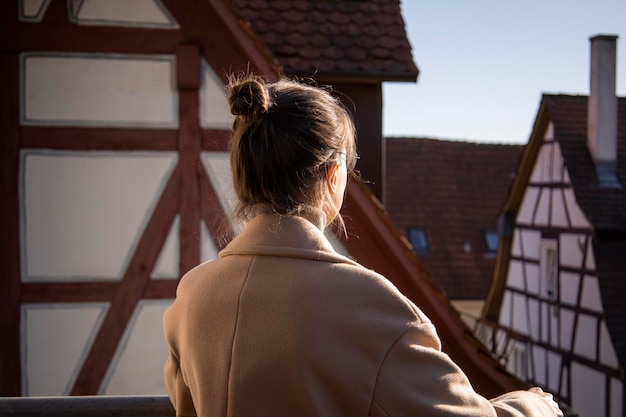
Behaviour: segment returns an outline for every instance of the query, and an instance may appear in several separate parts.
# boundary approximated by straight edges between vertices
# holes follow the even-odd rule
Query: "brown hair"
[[[341,157],[340,153],[345,152],[349,173],[353,170],[357,158],[355,130],[351,117],[340,101],[331,95],[329,90],[285,79],[272,83],[267,83],[258,76],[247,75],[242,78],[230,80],[228,100],[232,114],[236,116],[233,125],[231,141],[231,165],[234,188],[239,201],[235,211],[236,216],[243,219],[250,219],[254,207],[261,205],[280,215],[307,215],[320,206],[327,216],[338,211],[328,197],[325,187],[326,169]],[[337,216],[338,222],[343,226],[341,217]]]

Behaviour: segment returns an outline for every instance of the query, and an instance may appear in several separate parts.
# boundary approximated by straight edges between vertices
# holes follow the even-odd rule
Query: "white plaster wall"
[[[603,320],[600,324],[600,332],[599,351],[600,362],[605,365],[615,368],[619,368],[619,364],[615,350],[605,321]]]
[[[583,284],[581,300],[581,307],[594,311],[598,312],[602,312],[603,310],[598,280],[596,276],[585,276],[583,279]]]
[[[564,172],[564,162],[561,151],[560,146],[558,142],[554,142],[552,152],[552,163],[551,165],[552,171],[550,174],[550,178],[553,183],[562,183],[564,179],[563,170]]]
[[[527,318],[528,316],[529,335],[532,335],[533,339],[536,339],[539,332],[540,327],[540,323],[541,317],[540,319],[539,313],[540,309],[538,300],[529,298],[527,301],[528,309],[528,313]]]
[[[230,166],[230,157],[228,152],[202,152],[201,158],[214,190],[218,194],[219,201],[225,214],[235,228],[237,234],[241,229],[241,225],[234,221],[232,216],[237,202],[237,198],[234,191]]]
[[[205,223],[201,221],[200,229],[201,231],[201,261],[204,262],[212,260],[217,259],[218,255],[218,251],[211,236]]]
[[[138,305],[128,326],[109,369],[99,393],[105,395],[167,395],[163,380],[163,367],[170,351],[163,335],[162,322],[163,313],[174,300],[141,300]]]
[[[585,269],[589,271],[594,271],[596,268],[595,260],[595,256],[593,252],[592,241],[591,239],[588,240],[587,249],[587,253],[586,260]]]
[[[571,366],[572,388],[571,399],[572,397],[572,408],[583,417],[591,417],[600,415],[605,408],[605,398],[607,389],[605,376],[600,372],[573,361]]]
[[[538,295],[540,294],[540,276],[539,265],[534,263],[526,262],[525,264],[527,287],[529,294]]]
[[[542,322],[540,340],[545,343],[549,343],[550,339],[550,329],[549,325],[550,309],[550,305],[544,302],[540,304],[540,314],[542,318]]]
[[[574,273],[566,272],[560,272],[559,276],[560,282],[559,281],[560,293],[560,303],[571,306],[576,306],[578,302],[578,295],[580,279],[579,275]]]
[[[597,356],[596,345],[598,341],[596,336],[598,331],[597,324],[597,319],[584,314],[580,314],[578,320],[576,338],[574,344],[574,352],[579,355],[595,361]]]
[[[81,24],[124,26],[153,27],[157,27],[167,29],[173,29],[178,28],[178,25],[171,15],[159,0],[83,0],[80,5],[80,8],[73,8],[74,19]]]
[[[152,272],[151,278],[156,279],[167,279],[178,278],[179,272],[179,252],[180,248],[179,239],[179,234],[180,216],[176,215],[163,247]]]
[[[226,88],[223,82],[205,61],[201,59],[201,77],[200,100],[200,119],[202,128],[223,129],[230,129],[232,125],[233,120],[227,100]]]
[[[79,370],[83,363],[109,304],[101,303],[56,303],[54,304],[23,304],[21,310],[21,350],[22,372],[22,391],[24,396],[37,396],[68,395]]]
[[[549,212],[551,200],[551,189],[545,187],[540,189],[538,199],[539,199],[536,211],[535,212],[535,216],[533,220],[533,224],[537,226],[548,226],[550,221]]]
[[[522,252],[521,241],[520,230],[519,228],[515,228],[513,232],[511,251],[511,256],[520,257],[522,257],[523,253]]]
[[[529,335],[529,326],[526,313],[527,313],[526,297],[522,295],[517,293],[513,293],[512,297],[513,299],[512,303],[513,309],[513,322],[511,327],[516,331],[524,335]]]
[[[586,241],[586,237],[584,234],[570,233],[562,233],[559,235],[560,259],[560,264],[563,265],[575,268],[583,268],[583,256],[585,249]]]
[[[117,126],[178,127],[178,100],[175,85],[174,57],[151,55],[79,54],[34,54],[22,54],[21,65],[21,124]]]
[[[624,388],[622,383],[618,380],[614,378],[611,378],[610,395],[611,393],[611,404],[610,417],[623,417],[623,413],[622,409],[623,405],[623,393]]]
[[[545,386],[547,380],[546,377],[546,361],[547,353],[545,349],[537,345],[533,345],[532,350],[532,357],[531,362],[533,366],[534,378],[538,385]]]
[[[569,351],[572,341],[574,332],[575,318],[575,312],[566,308],[561,308],[559,313],[560,315],[560,342],[559,344],[561,348],[566,351]]]
[[[538,261],[540,258],[540,254],[541,232],[534,230],[521,230],[522,245],[522,249],[524,254],[524,258],[526,259]]]
[[[22,241],[22,279],[26,281],[120,279],[146,223],[177,160],[176,153],[88,152],[60,152],[25,150],[22,154],[20,186],[20,206]]]
[[[510,260],[508,276],[507,287],[517,289],[523,291],[525,290],[524,275],[523,267],[524,263],[520,261],[512,259]]]
[[[577,202],[575,196],[573,189],[564,189],[563,191],[565,199],[567,211],[568,211],[569,217],[571,223],[571,227],[582,228],[590,228],[590,224]]]
[[[555,306],[551,306],[547,309],[549,310],[549,314],[547,317],[550,323],[550,343],[554,346],[561,346],[560,321],[560,311],[559,307]]]
[[[20,20],[27,21],[31,21],[36,22],[41,21],[50,2],[50,0],[20,0],[20,6],[19,10],[20,16]]]
[[[536,202],[539,192],[539,188],[532,186],[528,186],[525,191],[517,216],[516,221],[519,224],[525,224],[529,225],[533,223],[533,215]]]
[[[536,161],[530,176],[529,181],[534,184],[541,183],[546,181],[547,173],[547,169],[549,162],[548,153],[547,149],[550,147],[543,143],[537,155]]]
[[[551,351],[547,351],[547,362],[546,364],[548,373],[547,384],[547,388],[552,392],[558,392],[559,385],[561,374],[561,356]]]
[[[551,201],[550,224],[554,227],[565,227],[569,226],[569,222],[567,216],[563,191],[559,189],[553,189],[551,196],[552,201]]]

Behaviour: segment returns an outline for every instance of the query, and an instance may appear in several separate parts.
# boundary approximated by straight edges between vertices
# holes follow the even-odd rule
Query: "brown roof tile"
[[[247,21],[287,73],[305,76],[317,75],[326,78],[341,75],[373,78],[389,81],[395,80],[412,81],[416,79],[418,71],[411,54],[411,46],[407,38],[404,22],[398,0],[320,0],[316,1],[300,0],[231,0],[242,17]]]
[[[409,227],[424,227],[429,246],[428,253],[418,255],[437,282],[451,299],[485,299],[492,279],[495,255],[488,252],[484,237],[484,230],[497,231],[497,218],[512,181],[523,149],[522,145],[499,145],[411,138],[387,138],[387,168],[385,205],[391,219],[400,229],[405,230]]]

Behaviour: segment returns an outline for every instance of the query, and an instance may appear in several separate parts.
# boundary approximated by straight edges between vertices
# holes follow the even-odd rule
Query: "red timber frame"
[[[0,99],[0,192],[2,203],[0,207],[0,293],[3,299],[0,303],[0,396],[21,396],[20,333],[20,305],[25,303],[106,302],[110,305],[71,390],[71,395],[90,395],[98,392],[135,308],[141,299],[173,299],[178,280],[151,280],[150,276],[176,216],[180,216],[180,238],[179,276],[200,262],[200,222],[204,221],[217,249],[223,248],[224,223],[218,220],[226,217],[200,159],[201,151],[228,151],[228,131],[201,129],[199,115],[200,59],[203,50],[212,52],[205,57],[213,68],[250,68],[270,78],[276,77],[277,71],[258,50],[254,40],[242,30],[223,2],[216,0],[194,1],[184,6],[174,0],[163,0],[183,29],[172,30],[118,27],[81,26],[69,22],[66,0],[51,0],[41,23],[18,22],[18,1],[8,0],[0,5],[2,36],[0,40],[0,77],[5,88]],[[91,282],[22,283],[20,278],[19,181],[19,156],[21,148],[98,151],[177,151],[178,161],[140,238],[120,282],[95,281]],[[179,129],[53,127],[20,126],[19,53],[24,52],[67,52],[137,54],[167,54],[176,56],[176,79],[179,101]],[[205,35],[208,22],[193,22],[199,16],[206,16],[221,31],[220,44],[210,44],[212,37]],[[220,75],[226,81],[226,71]]]

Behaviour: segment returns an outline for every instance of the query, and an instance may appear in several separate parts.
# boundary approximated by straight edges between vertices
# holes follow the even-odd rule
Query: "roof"
[[[377,81],[416,81],[418,71],[411,54],[411,46],[407,38],[399,0],[370,0],[366,1],[344,0],[231,0],[241,16],[264,43],[283,68],[285,73],[331,80],[349,75],[353,78],[370,79]]]
[[[606,321],[620,364],[626,368],[626,323],[623,319],[624,315],[624,301],[626,297],[626,222],[626,98],[618,98],[617,176],[622,188],[606,188],[599,185],[594,164],[586,144],[587,130],[587,96],[544,95],[544,100],[553,123],[555,139],[559,142],[566,166],[570,175],[577,201],[594,228],[594,255]]]
[[[385,205],[392,221],[402,230],[412,227],[424,227],[429,247],[427,252],[417,254],[450,299],[486,299],[493,275],[496,254],[487,250],[484,231],[497,231],[497,219],[513,178],[523,149],[523,145],[505,145],[409,138],[388,138],[386,143],[387,163]]]
[[[556,139],[559,143],[574,189],[577,201],[592,224],[597,235],[618,235],[626,239],[626,98],[618,99],[618,158],[617,175],[622,187],[618,188],[600,187],[597,177],[594,163],[586,143],[587,133],[587,96],[544,95],[544,99],[554,126]]]

